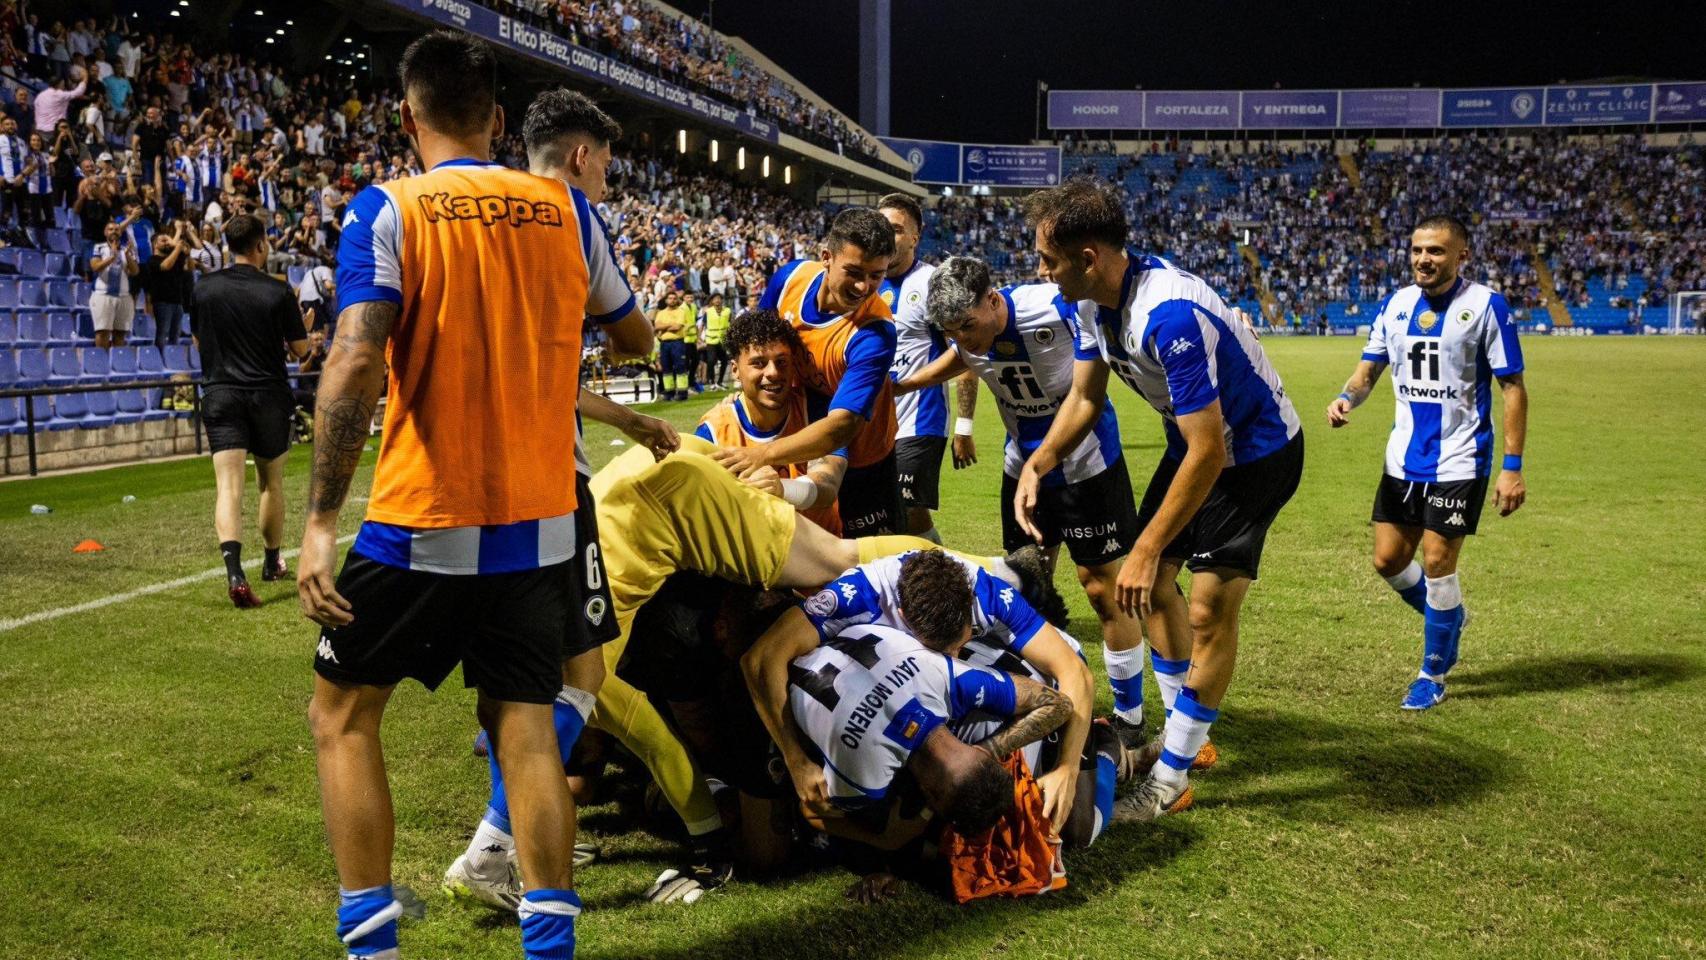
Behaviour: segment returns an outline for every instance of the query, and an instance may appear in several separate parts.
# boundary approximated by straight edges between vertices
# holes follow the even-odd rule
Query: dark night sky
[[[1518,85],[1615,77],[1706,80],[1706,3],[1696,0],[1595,5],[1592,14],[1575,15],[1570,4],[1487,2],[1429,4],[1375,0],[1361,4],[1235,2],[1231,0],[1173,3],[989,0],[894,0],[891,132],[897,136],[988,142],[1019,142],[1032,137],[1038,79],[1055,88],[1233,89],[1273,87],[1469,86]],[[768,0],[721,0],[715,4],[716,28],[745,38],[833,104],[856,117],[858,105],[858,0],[785,3]],[[677,0],[676,7],[703,17],[707,0]]]

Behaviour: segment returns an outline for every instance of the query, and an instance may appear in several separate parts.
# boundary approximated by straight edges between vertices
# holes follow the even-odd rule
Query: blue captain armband
[[[1516,472],[1520,472],[1522,468],[1523,459],[1521,454],[1505,454],[1503,458],[1503,470]]]

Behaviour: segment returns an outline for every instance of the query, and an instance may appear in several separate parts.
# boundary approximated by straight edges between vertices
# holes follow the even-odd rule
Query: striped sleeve
[[[356,196],[346,211],[338,248],[337,288],[340,310],[360,303],[378,301],[401,304],[401,217],[393,198],[379,186],[369,186]]]
[[[636,301],[623,272],[619,267],[603,220],[579,188],[569,187],[581,233],[583,253],[589,276],[587,314],[593,322],[603,324],[620,320],[634,309]]]
[[[1512,319],[1507,301],[1502,295],[1495,293],[1490,296],[1488,316],[1489,322],[1485,328],[1483,344],[1488,364],[1494,374],[1502,377],[1520,373],[1524,370],[1524,362],[1516,325]]]

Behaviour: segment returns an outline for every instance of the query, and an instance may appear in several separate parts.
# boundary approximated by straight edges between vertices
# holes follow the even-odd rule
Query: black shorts
[[[235,449],[245,450],[260,459],[274,459],[287,452],[292,442],[292,423],[296,407],[295,398],[287,388],[255,388],[224,386],[205,387],[202,403],[202,415],[211,451],[215,453]]]
[[[939,503],[939,482],[941,466],[947,442],[946,437],[915,436],[897,439],[894,453],[901,498],[905,507],[937,510]]]
[[[1452,539],[1476,533],[1488,486],[1488,477],[1460,481],[1410,482],[1383,474],[1376,493],[1371,518],[1374,522],[1387,523],[1403,527],[1420,527]]]
[[[837,503],[843,527],[843,536],[850,539],[864,536],[905,533],[905,525],[895,455],[892,451],[889,455],[876,463],[863,467],[849,467],[843,479]]]
[[[553,702],[562,686],[564,652],[584,643],[579,584],[571,562],[531,570],[489,575],[448,575],[409,570],[379,563],[351,549],[335,586],[351,605],[354,622],[341,628],[322,628],[314,662],[317,674],[336,682],[388,687],[410,677],[435,690],[460,662],[466,684],[497,700],[544,704]]]
[[[1303,470],[1303,436],[1300,432],[1282,448],[1258,460],[1224,468],[1201,507],[1177,537],[1161,554],[1164,559],[1182,561],[1188,569],[1230,568],[1256,579],[1267,532],[1276,516],[1297,490]],[[1139,509],[1140,530],[1149,523],[1159,509],[1180,462],[1164,456],[1154,472]]]
[[[1102,472],[1088,480],[1057,486],[1040,486],[1035,520],[1044,533],[1044,546],[1052,547],[1064,542],[1075,564],[1092,569],[1128,554],[1141,530],[1125,459],[1121,458]],[[1010,551],[1035,542],[1018,524],[1013,504],[1018,480],[1004,473],[1001,494],[1001,519],[1004,550]]]
[[[580,636],[572,636],[565,641],[564,660],[584,651],[616,639],[621,632],[614,613],[612,596],[599,540],[594,498],[587,477],[577,472],[576,477],[575,556],[569,561],[580,590],[579,602],[583,621]]]

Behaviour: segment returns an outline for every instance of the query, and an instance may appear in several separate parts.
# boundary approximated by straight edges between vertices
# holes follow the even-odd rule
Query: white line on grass
[[[32,613],[18,618],[0,619],[0,634],[37,623],[65,616],[77,614],[132,600],[140,597],[173,590],[191,584],[224,576],[227,570],[222,566],[198,573],[66,607]],[[292,559],[299,555],[300,548],[292,548],[279,554],[282,560]],[[254,568],[262,562],[262,558],[251,558],[242,565],[246,568]],[[352,541],[356,535],[350,534],[339,538],[336,542],[342,544]]]

